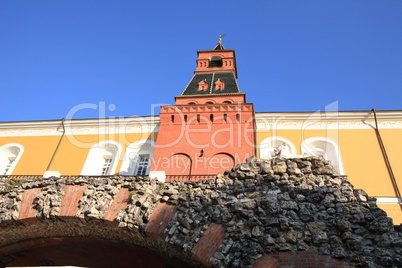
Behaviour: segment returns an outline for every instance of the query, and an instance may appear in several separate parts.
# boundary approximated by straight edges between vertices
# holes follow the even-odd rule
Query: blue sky
[[[152,1],[56,0],[42,1],[0,0],[0,86],[1,100],[0,121],[15,121],[60,119],[70,115],[74,118],[86,118],[149,115],[158,111],[157,105],[174,103],[174,96],[180,94],[190,79],[195,69],[196,51],[212,49],[216,45],[219,34],[226,34],[223,40],[224,47],[236,50],[239,89],[247,94],[247,101],[254,103],[257,112],[308,111],[324,110],[327,105],[337,101],[339,110],[401,110],[402,80],[402,0],[372,0],[302,1],[298,0],[232,1]]]

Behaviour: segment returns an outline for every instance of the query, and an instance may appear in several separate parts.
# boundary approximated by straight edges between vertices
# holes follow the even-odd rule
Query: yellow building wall
[[[124,155],[127,147],[132,143],[142,140],[153,140],[153,135],[150,133],[126,133],[122,134],[117,134],[98,136],[100,135],[80,135],[72,137],[67,135],[63,140],[50,168],[50,170],[57,170],[63,175],[80,175],[89,152],[93,145],[103,141],[110,140],[118,142],[121,146],[122,151],[119,157],[119,161],[116,170],[116,175],[119,171],[122,163],[124,159]]]
[[[301,155],[301,145],[303,140],[314,137],[326,137],[330,138],[338,143],[340,147],[341,156],[345,172],[349,179],[356,189],[364,189],[370,196],[394,197],[396,196],[377,138],[374,130],[357,129],[323,130],[284,130],[278,129],[274,131],[257,131],[257,143],[259,144],[265,139],[272,136],[279,136],[288,139],[293,142],[297,150],[297,154]],[[398,165],[398,160],[402,158],[397,156],[402,154],[402,142],[391,147],[392,139],[395,144],[399,137],[402,137],[402,130],[397,129],[393,130],[382,131],[385,145],[390,158],[396,176],[402,173],[402,166],[400,162]],[[399,184],[402,183],[401,179],[398,179]]]
[[[2,146],[11,143],[16,143],[20,144],[24,147],[24,151],[20,159],[14,169],[12,174],[24,175],[43,175],[48,165],[55,148],[60,138],[59,136],[18,136],[14,137],[0,137],[0,146]]]
[[[384,197],[397,197],[396,193],[388,172],[384,158],[374,129],[339,129],[335,130],[315,129],[278,129],[272,130],[258,130],[255,138],[258,145],[267,137],[278,136],[288,139],[293,142],[299,155],[301,154],[301,145],[304,140],[314,137],[329,137],[340,145],[340,151],[345,173],[356,189],[364,189],[369,196]],[[132,143],[142,140],[156,140],[156,133],[115,133],[111,134],[97,134],[65,135],[49,169],[53,171],[58,171],[63,175],[80,175],[91,147],[97,143],[107,140],[112,140],[118,142],[122,148],[116,171],[118,173],[122,164],[126,148]],[[24,147],[24,151],[12,174],[17,175],[43,175],[62,136],[54,136],[28,136],[0,137],[0,146],[12,143],[18,143]],[[402,129],[380,129],[381,135],[399,187],[402,191]],[[402,208],[396,204],[381,204],[381,208],[394,218],[394,223],[402,223]]]
[[[58,171],[63,175],[80,175],[89,152],[93,145],[106,140],[112,140],[118,142],[121,146],[122,151],[119,157],[119,161],[115,173],[119,172],[124,156],[126,148],[132,143],[142,140],[154,139],[155,134],[149,133],[122,133],[124,134],[97,135],[99,134],[83,135],[66,135],[63,137],[59,147],[49,168],[52,171]],[[51,160],[62,135],[58,136],[26,136],[4,137],[0,137],[0,146],[12,143],[16,143],[20,144],[24,147],[24,151],[21,157],[11,175],[43,175]]]
[[[387,152],[388,157],[390,161],[394,175],[396,179],[398,186],[400,192],[402,192],[402,129],[381,129],[380,132],[383,142]]]
[[[393,219],[393,223],[396,225],[402,224],[402,214],[401,205],[397,204],[378,204],[378,207],[385,211],[387,214],[387,216],[392,218]]]

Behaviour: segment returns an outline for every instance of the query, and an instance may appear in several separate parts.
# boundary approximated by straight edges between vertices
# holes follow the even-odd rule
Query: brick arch
[[[234,103],[234,100],[230,98],[225,98],[223,101],[223,103],[231,104]]]
[[[202,102],[205,104],[214,104],[217,102],[213,99],[206,99]]]
[[[191,175],[192,167],[192,159],[188,154],[184,153],[174,153],[169,159],[169,172],[172,173],[167,175],[185,175],[183,176]]]
[[[103,241],[116,241],[124,244],[143,247],[168,260],[173,260],[174,263],[187,264],[179,267],[191,267],[195,262],[191,254],[184,256],[182,250],[164,243],[163,236],[167,224],[171,222],[177,207],[163,202],[158,202],[151,208],[149,221],[140,228],[136,228],[121,224],[117,219],[120,212],[126,209],[130,204],[130,198],[134,193],[125,188],[120,188],[109,203],[105,212],[98,215],[91,215],[94,206],[86,209],[89,213],[80,213],[83,201],[92,189],[90,184],[82,183],[77,185],[65,185],[62,190],[62,195],[59,209],[54,213],[45,217],[37,217],[42,208],[37,199],[43,199],[43,192],[48,191],[46,187],[26,189],[22,192],[20,205],[12,213],[13,217],[5,220],[0,220],[0,266],[4,266],[18,256],[26,254],[28,249],[35,249],[53,240],[63,247],[65,239],[84,242],[88,239],[99,239]],[[0,199],[5,198],[0,195]]]
[[[211,174],[215,174],[220,172],[224,172],[225,170],[229,170],[233,167],[235,163],[235,159],[232,155],[228,153],[220,152],[211,157],[208,164],[208,173]]]

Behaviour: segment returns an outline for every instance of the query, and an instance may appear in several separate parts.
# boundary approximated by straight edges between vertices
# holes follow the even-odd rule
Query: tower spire
[[[212,49],[215,50],[225,50],[224,46],[222,44],[222,39],[225,35],[226,34],[221,34],[223,35],[220,35],[218,39],[218,44]]]

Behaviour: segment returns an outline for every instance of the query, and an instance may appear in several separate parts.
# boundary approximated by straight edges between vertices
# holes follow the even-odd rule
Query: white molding
[[[270,146],[266,147],[264,146],[266,145],[270,145],[272,141],[280,141],[288,145],[291,151],[291,153],[290,151],[291,156],[284,156],[287,157],[292,157],[298,154],[295,146],[293,143],[293,142],[286,138],[279,136],[273,136],[265,139],[259,144],[260,152],[258,153],[260,153],[259,157],[264,159],[271,158],[271,156],[267,154],[270,152],[269,149],[270,148],[274,149],[275,148]]]
[[[145,154],[149,155],[149,161],[147,169],[146,174],[149,174],[149,172],[153,155],[154,148],[155,146],[155,142],[151,140],[141,140],[130,144],[126,149],[124,156],[123,161],[120,168],[119,174],[126,175],[135,175],[138,169],[138,166],[132,167],[135,169],[130,169],[130,164],[132,161],[136,161],[139,156]],[[131,154],[135,154],[135,158],[133,158]]]
[[[83,175],[102,175],[100,173],[103,163],[99,161],[104,160],[102,156],[104,152],[110,153],[113,156],[111,157],[112,161],[108,175],[112,175],[116,173],[116,169],[121,156],[122,150],[121,144],[116,141],[112,140],[106,140],[96,144],[92,146],[88,153],[87,157],[80,174]]]
[[[147,133],[158,132],[158,127],[160,122],[158,116],[150,116],[148,117],[132,117],[122,118],[100,119],[65,120],[65,125],[66,135],[80,135],[103,134],[135,133]],[[0,137],[29,136],[58,136],[62,135],[63,131],[61,120],[55,121],[39,121],[17,122],[12,122],[0,123]]]
[[[344,175],[345,173],[344,169],[343,162],[339,145],[336,141],[327,137],[312,137],[302,141],[301,147],[301,151],[302,155],[306,155],[304,154],[310,155],[310,149],[313,149],[318,148],[324,150],[327,154],[331,153],[331,149],[330,151],[327,144],[324,148],[316,147],[312,147],[309,145],[315,141],[323,141],[328,144],[332,145],[334,150],[332,153],[334,153],[335,159],[330,157],[326,160],[331,160],[334,167],[339,173],[340,175]]]
[[[2,151],[8,149],[6,148],[10,148],[14,147],[20,149],[16,158],[9,169],[6,175],[11,175],[21,158],[23,153],[24,153],[24,146],[18,143],[9,143],[0,147],[0,155]],[[4,172],[5,170],[5,165],[7,165],[7,163],[2,163],[4,162],[0,161],[0,172]],[[4,160],[3,155],[1,158]],[[8,162],[8,159],[7,160]]]
[[[45,171],[45,172],[43,176],[45,178],[56,177],[60,178],[61,177],[61,173],[58,171],[52,171],[49,170]]]
[[[375,129],[375,124],[372,111],[324,112],[317,112],[282,112],[274,113],[256,112],[255,117],[257,130],[270,130],[279,129],[290,130],[313,129]],[[157,133],[160,122],[159,116],[140,116],[138,117],[127,117],[95,119],[73,119],[65,120],[66,135],[84,135],[112,133]],[[58,136],[62,135],[62,120],[49,120],[46,121],[0,122],[0,137],[27,136]],[[378,124],[380,129],[402,129],[402,111],[377,111]]]
[[[165,182],[166,180],[166,175],[165,171],[151,171],[149,175],[152,179],[156,179],[161,182]]]
[[[400,204],[402,203],[400,198],[394,197],[375,197],[377,200],[377,204]]]
[[[332,112],[328,111],[327,112],[321,111],[314,112],[255,112],[256,121],[263,120],[276,121],[279,119],[289,121],[304,121],[310,119],[310,120],[331,121],[347,121],[374,120],[374,116],[372,111],[336,111]],[[393,121],[395,120],[399,121],[402,120],[402,110],[394,110],[392,111],[376,111],[378,120],[389,120]]]
[[[289,129],[360,129],[374,129],[375,125],[374,116],[372,111],[348,111],[344,112],[340,111],[336,112],[324,112],[318,111],[316,112],[309,112],[257,113],[255,115],[256,125],[258,130]],[[390,129],[402,129],[402,111],[377,111],[377,116],[379,128]]]
[[[257,130],[273,130],[277,129],[290,130],[302,130],[309,129],[307,130],[344,129],[366,129],[371,130],[375,129],[375,121],[366,121],[362,122],[352,121],[335,122],[317,121],[307,121],[303,122],[287,121],[279,121],[275,122],[269,121],[256,121],[256,126]],[[382,129],[402,129],[402,120],[400,121],[382,121],[378,122],[379,128]]]

